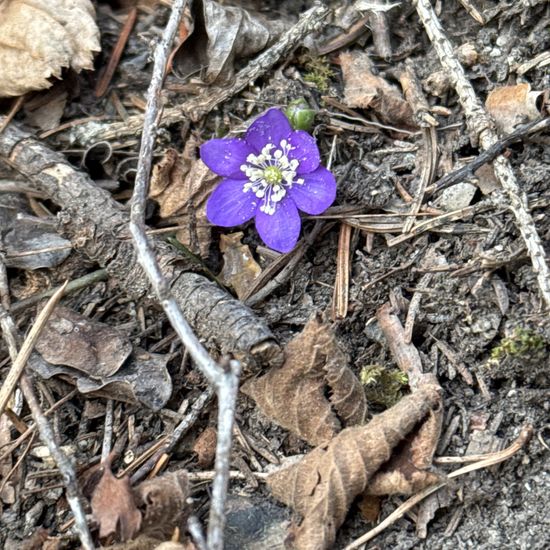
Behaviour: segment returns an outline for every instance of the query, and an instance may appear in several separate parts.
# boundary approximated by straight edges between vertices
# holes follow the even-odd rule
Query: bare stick
[[[491,120],[475,92],[453,50],[453,46],[445,34],[429,0],[413,0],[413,3],[442,64],[449,72],[460,101],[465,112],[467,124],[473,137],[478,138],[482,149],[486,150],[498,142],[498,138]],[[547,263],[544,249],[533,220],[529,212],[526,195],[521,192],[509,161],[503,156],[498,156],[494,161],[495,174],[507,195],[508,200],[519,230],[528,250],[541,294],[547,308],[550,308],[550,269]]]
[[[359,547],[375,537],[390,525],[402,518],[406,513],[418,503],[447,484],[445,480],[418,493],[407,500],[378,525],[350,544],[343,550],[352,550]],[[521,431],[517,439],[506,449],[498,453],[493,453],[490,457],[473,464],[466,466],[455,471],[448,475],[448,480],[479,469],[484,468],[500,463],[510,458],[520,450],[531,437],[533,430],[532,426],[526,424]]]
[[[0,415],[3,413],[11,394],[15,388],[44,326],[52,312],[63,295],[67,285],[66,281],[50,299],[37,317],[35,322],[24,342],[17,356],[12,358],[12,366],[7,376],[0,389]],[[6,338],[9,331],[7,330],[8,326],[7,318],[9,315],[3,307],[0,313],[0,321]]]
[[[216,391],[218,398],[218,433],[215,464],[216,476],[213,483],[207,540],[208,548],[215,550],[223,550],[223,533],[225,522],[225,504],[229,479],[229,467],[232,431],[241,365],[236,361],[229,361],[219,366],[210,356],[190,327],[170,289],[170,285],[163,275],[146,234],[145,217],[145,208],[154,147],[158,130],[161,106],[161,94],[167,59],[187,0],[175,0],[172,6],[172,11],[161,41],[155,50],[153,73],[147,95],[147,103],[139,159],[131,205],[130,222],[129,226],[134,242],[139,261],[152,285],[155,293],[173,327],[198,367]]]

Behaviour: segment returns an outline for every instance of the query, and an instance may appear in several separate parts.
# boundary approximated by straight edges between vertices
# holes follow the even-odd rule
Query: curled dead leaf
[[[220,249],[223,255],[224,263],[220,276],[223,283],[233,288],[240,300],[248,293],[253,282],[261,273],[261,268],[254,258],[250,250],[249,246],[242,243],[243,231],[220,236]]]
[[[98,379],[116,373],[129,356],[132,350],[132,346],[130,342],[122,333],[106,324],[93,321],[65,307],[58,306],[54,311],[46,324],[36,345],[36,349],[46,361],[55,365],[65,365],[84,372],[93,378]]]
[[[347,365],[348,361],[346,355],[342,352],[330,327],[322,322],[318,316],[314,316],[306,325],[301,333],[288,344],[285,351],[286,359],[282,367],[271,369],[266,375],[246,382],[241,388],[243,392],[253,398],[262,412],[283,427],[291,431],[312,445],[317,445],[330,441],[341,428],[341,421],[348,425],[360,423],[364,420],[367,410],[367,405],[360,383]],[[332,394],[329,402],[325,395],[329,388]]]
[[[293,546],[299,550],[320,550],[332,547],[338,528],[343,522],[351,504],[357,496],[364,492],[376,471],[390,459],[394,450],[433,408],[437,408],[440,401],[440,386],[425,384],[412,394],[404,398],[390,409],[372,419],[367,425],[347,428],[340,433],[327,445],[317,447],[296,464],[269,476],[267,481],[275,497],[294,509],[303,516],[303,520],[293,533]]]
[[[416,125],[411,107],[403,97],[398,88],[388,82],[384,78],[373,73],[373,64],[366,52],[344,52],[339,55],[344,81],[344,101],[349,107],[356,108],[372,109],[386,123],[411,129],[415,129]]]
[[[540,102],[545,92],[536,91],[532,91],[530,84],[526,83],[502,87],[492,90],[487,97],[486,104],[487,109],[494,119],[500,130],[506,133],[511,133],[519,125],[535,120],[541,116],[541,107]]]
[[[196,155],[197,142],[192,137],[187,142],[181,155],[173,149],[168,149],[163,158],[153,169],[150,191],[150,197],[159,203],[159,214],[162,219],[170,219],[171,223],[177,224],[180,228],[176,234],[177,240],[193,252],[204,257],[208,255],[211,235],[211,226],[206,216],[206,200],[211,193],[218,180],[218,176],[212,173]]]
[[[133,492],[130,486],[129,477],[117,478],[112,474],[110,462],[105,462],[103,474],[93,493],[91,501],[92,512],[99,525],[99,539],[113,538],[121,542],[130,540],[138,533],[141,525],[142,516],[136,505]]]
[[[193,451],[197,456],[197,466],[202,469],[209,467],[213,464],[216,452],[217,432],[215,428],[211,426],[209,426],[198,436],[193,445]]]
[[[60,77],[62,68],[70,67],[76,71],[93,68],[93,53],[100,51],[99,33],[95,20],[95,12],[91,0],[0,0],[0,98],[21,95],[29,91],[51,87],[50,77]]]
[[[134,488],[135,501],[144,514],[140,532],[144,534],[164,541],[171,536],[176,528],[184,530],[186,518],[191,511],[187,502],[190,492],[189,482],[185,469],[166,473],[158,477],[146,480],[141,483]]]
[[[189,36],[173,56],[172,63],[174,73],[183,78],[199,73],[204,69],[203,81],[208,84],[215,82],[226,82],[233,76],[235,59],[252,56],[274,42],[287,27],[287,23],[268,20],[260,14],[249,12],[240,7],[222,5],[212,0],[195,0],[193,13],[194,17],[193,27]]]

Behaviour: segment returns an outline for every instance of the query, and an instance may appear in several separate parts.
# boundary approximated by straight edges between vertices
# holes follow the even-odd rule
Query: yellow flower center
[[[264,179],[267,183],[271,185],[275,185],[281,183],[283,176],[282,171],[276,166],[272,165],[265,168],[263,174]]]

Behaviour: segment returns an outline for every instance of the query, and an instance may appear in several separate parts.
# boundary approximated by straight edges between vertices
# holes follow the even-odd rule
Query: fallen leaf
[[[194,443],[192,450],[197,456],[197,466],[202,469],[205,469],[213,464],[216,452],[217,432],[215,428],[210,426],[205,429],[197,438]]]
[[[433,402],[429,413],[407,436],[391,458],[372,479],[367,489],[368,494],[384,495],[393,494],[411,494],[439,481],[442,475],[431,470],[433,457],[439,440],[443,416],[443,408],[441,397],[437,402]],[[422,363],[420,355],[413,343],[406,340],[404,328],[397,314],[388,302],[377,310],[377,319],[387,341],[393,357],[403,373],[407,373],[410,386],[416,395],[423,387],[438,388],[438,381],[434,374],[422,372]]]
[[[29,364],[31,369],[44,379],[48,379],[54,376],[58,376],[71,384],[76,385],[79,392],[93,396],[102,397],[135,404],[139,403],[155,411],[159,410],[165,406],[172,394],[172,382],[166,366],[170,355],[152,354],[144,350],[137,348],[129,357],[124,365],[114,374],[98,379],[93,379],[83,372],[67,367],[59,365],[52,365],[36,354],[30,357]]]
[[[172,58],[173,71],[178,76],[184,78],[204,72],[201,79],[208,85],[216,81],[220,83],[229,81],[234,73],[234,64],[236,59],[252,56],[274,42],[284,30],[288,29],[288,22],[267,20],[262,14],[249,12],[240,7],[222,5],[212,0],[195,0],[193,12],[194,19],[191,32]]]
[[[220,249],[223,255],[224,263],[220,276],[223,283],[233,288],[240,300],[248,293],[253,282],[261,273],[262,269],[255,260],[248,245],[242,244],[241,240],[243,236],[243,231],[220,236]]]
[[[319,316],[314,316],[306,325],[301,333],[286,346],[285,352],[286,360],[282,367],[270,369],[266,375],[246,382],[241,389],[246,394],[253,398],[262,412],[283,427],[291,431],[312,445],[318,445],[329,441],[341,430],[341,421],[348,425],[360,423],[364,420],[367,410],[366,400],[359,382],[348,366],[348,359],[339,346],[333,332],[329,326],[321,322]],[[330,388],[332,394],[329,402],[325,395]],[[350,402],[345,402],[348,395]],[[342,416],[339,420],[337,413]]]
[[[144,514],[140,532],[145,535],[165,540],[171,536],[175,528],[179,528],[182,533],[185,529],[187,516],[191,513],[187,500],[190,495],[189,481],[185,470],[170,472],[142,482],[134,488],[135,501]]]
[[[179,155],[174,149],[167,150],[163,158],[153,169],[151,184],[150,197],[159,203],[159,216],[164,219],[170,218],[171,222],[181,227],[176,234],[177,240],[193,252],[204,257],[208,256],[211,234],[211,225],[206,216],[206,201],[220,178],[212,173],[196,155],[197,142],[192,138],[187,141],[183,154]]]
[[[92,3],[88,0],[0,0],[0,97],[5,97],[21,95],[29,91],[47,88],[52,85],[50,77],[60,77],[62,68],[70,67],[76,71],[93,68],[93,53],[100,51],[99,33],[95,20],[95,13]]]
[[[92,514],[99,524],[99,539],[113,538],[121,542],[129,541],[139,532],[142,520],[142,516],[136,505],[128,476],[117,478],[112,474],[110,462],[105,462],[103,474],[93,493],[91,500]]]
[[[62,263],[69,255],[71,251],[71,242],[59,236],[53,224],[49,220],[30,215],[26,202],[23,196],[10,193],[3,193],[0,197],[0,231],[4,252],[3,260],[7,267],[31,270],[49,267],[55,267]]]
[[[413,111],[408,103],[403,97],[399,89],[380,76],[373,74],[373,64],[366,52],[344,52],[339,55],[344,81],[344,101],[349,107],[356,108],[372,109],[386,123],[410,129],[416,129],[417,125],[414,121]]]
[[[510,133],[514,131],[517,126],[539,118],[541,115],[541,109],[539,105],[540,98],[544,95],[544,92],[536,91],[532,91],[529,83],[523,83],[511,86],[499,87],[491,91],[486,100],[486,108],[493,117],[499,129],[505,133]]]
[[[101,379],[117,372],[129,356],[132,350],[132,346],[128,338],[116,329],[106,324],[93,321],[65,307],[58,306],[48,320],[36,344],[36,349],[46,361],[55,365],[65,365],[84,372],[89,376],[96,379]]]
[[[354,499],[365,491],[370,480],[379,468],[390,459],[393,451],[415,427],[440,401],[440,386],[425,384],[412,394],[404,398],[390,409],[374,417],[367,425],[347,428],[340,433],[327,445],[317,447],[296,464],[269,476],[267,482],[275,497],[295,510],[303,516],[303,520],[293,533],[293,545],[298,550],[319,550],[331,548],[336,536],[336,531],[343,522]]]

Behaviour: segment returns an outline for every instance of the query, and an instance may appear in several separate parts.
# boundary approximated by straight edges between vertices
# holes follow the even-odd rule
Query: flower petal
[[[266,144],[270,143],[278,146],[281,140],[288,138],[292,131],[288,118],[278,109],[272,108],[253,122],[247,131],[245,137],[246,141],[259,153]]]
[[[242,224],[254,217],[258,206],[259,201],[253,193],[249,192],[243,192],[243,188],[246,182],[245,180],[225,179],[218,185],[209,198],[206,205],[206,215],[210,222],[216,225],[224,227],[229,227]]]
[[[297,174],[303,174],[311,172],[319,166],[320,162],[320,154],[315,139],[308,133],[304,131],[293,131],[288,140],[292,147],[288,155],[288,159],[295,159],[299,161],[299,165],[297,169]]]
[[[251,148],[244,139],[237,138],[229,139],[213,139],[203,144],[200,148],[200,156],[203,162],[216,174],[223,176],[235,178],[245,177],[240,169],[241,165],[245,164],[247,156],[253,152]]]
[[[295,183],[288,191],[289,195],[299,209],[304,212],[311,215],[317,215],[323,212],[334,202],[336,195],[336,181],[334,176],[329,170],[320,165],[316,170],[307,174],[303,174],[301,177],[304,181],[303,185]]]
[[[255,220],[256,229],[264,242],[271,248],[277,251],[285,253],[293,249],[299,237],[301,225],[300,215],[294,203],[291,199],[287,198],[279,203],[274,214],[268,215],[262,212],[258,209]]]

